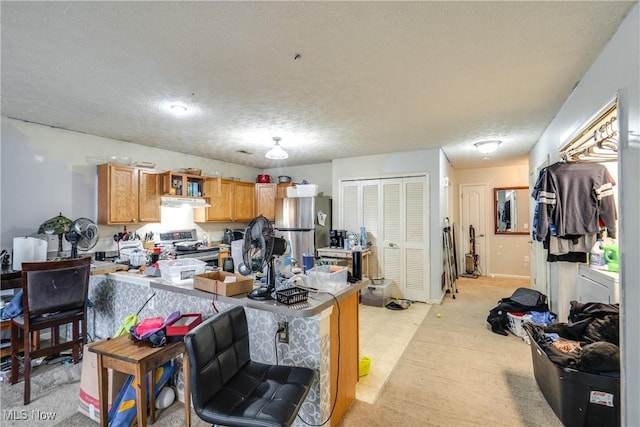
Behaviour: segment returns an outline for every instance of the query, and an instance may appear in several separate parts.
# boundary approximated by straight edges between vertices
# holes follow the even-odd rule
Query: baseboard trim
[[[489,274],[488,277],[495,278],[507,278],[518,279],[529,280],[532,278],[529,276],[512,275],[502,274]]]

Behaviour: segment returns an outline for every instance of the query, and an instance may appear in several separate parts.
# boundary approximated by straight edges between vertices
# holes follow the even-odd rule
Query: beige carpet
[[[530,349],[521,339],[511,335],[507,337],[492,333],[485,327],[488,311],[495,306],[500,298],[507,297],[519,286],[528,286],[527,282],[510,280],[481,278],[477,279],[459,279],[459,292],[455,301],[448,295],[441,306],[433,306],[418,329],[373,405],[356,400],[339,425],[340,427],[381,426],[538,426],[553,427],[562,425],[541,395],[533,376]],[[12,386],[3,383],[0,387],[3,417],[0,422],[1,426],[98,426],[95,422],[77,412],[77,397],[79,388],[80,366],[69,365],[56,367],[54,376],[46,375],[43,369],[37,369],[32,380],[33,396],[31,405],[22,407],[22,382]],[[184,423],[182,404],[176,403],[159,416],[154,426],[159,427],[172,427]],[[192,412],[192,425],[198,427],[206,425]],[[37,419],[39,413],[55,414],[55,419]],[[29,418],[21,420],[7,418],[24,414]]]
[[[373,406],[356,400],[341,422],[339,427],[376,426],[539,426],[551,427],[562,425],[541,394],[534,379],[530,349],[521,339],[512,335],[506,337],[492,333],[486,326],[486,318],[490,309],[496,306],[499,299],[510,296],[517,287],[528,287],[528,281],[484,278],[474,279],[461,278],[458,282],[459,292],[454,300],[448,295],[442,305],[432,307],[393,371]]]

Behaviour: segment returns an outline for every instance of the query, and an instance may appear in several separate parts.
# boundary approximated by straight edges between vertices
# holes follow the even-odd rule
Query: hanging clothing
[[[616,183],[604,165],[593,163],[564,163],[560,162],[548,167],[540,172],[531,196],[538,202],[536,227],[534,235],[537,241],[544,241],[549,233],[551,224],[555,227],[555,233],[550,234],[558,236],[591,234],[599,231],[600,218],[607,228],[611,237],[615,236],[615,222],[617,218],[617,212],[613,195],[613,187]]]

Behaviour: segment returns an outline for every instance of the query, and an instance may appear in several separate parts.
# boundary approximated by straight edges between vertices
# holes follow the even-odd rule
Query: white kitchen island
[[[310,292],[307,307],[295,308],[273,301],[257,301],[248,299],[244,295],[229,297],[209,293],[186,286],[177,286],[161,280],[145,278],[131,273],[114,273],[90,278],[90,298],[94,304],[88,315],[89,333],[103,339],[112,336],[126,317],[137,312],[151,295],[156,294],[139,314],[140,319],[159,316],[165,317],[176,310],[182,313],[201,313],[204,319],[235,305],[245,306],[249,325],[251,358],[264,363],[309,367],[317,371],[317,380],[302,407],[300,417],[310,424],[322,424],[331,415],[334,397],[338,396],[329,425],[336,425],[355,398],[355,388],[358,380],[359,348],[358,326],[359,322],[359,291],[368,284],[367,280],[345,287],[334,295]],[[278,322],[289,322],[289,344],[277,343]],[[182,376],[179,372],[174,378],[180,398],[183,390]],[[295,426],[305,426],[304,422],[296,419]]]

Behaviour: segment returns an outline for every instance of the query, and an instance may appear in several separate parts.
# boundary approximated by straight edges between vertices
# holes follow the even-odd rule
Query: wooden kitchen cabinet
[[[203,197],[204,193],[204,185],[206,178],[199,175],[195,175],[171,172],[164,172],[162,175],[162,189],[163,195],[186,197]]]
[[[290,183],[278,183],[277,186],[277,198],[286,198],[287,196],[287,188],[291,187],[294,184]]]
[[[198,208],[194,209],[194,222],[247,222],[251,220],[255,217],[255,187],[254,183],[227,180],[215,178],[206,178],[204,184],[204,192],[205,198],[210,205],[208,208]]]
[[[160,222],[160,210],[161,172],[148,169],[109,164],[98,165],[98,224],[125,224],[145,222]]]
[[[277,184],[273,183],[259,183],[255,185],[256,210],[255,211],[256,216],[263,215],[270,220],[275,220],[275,209],[278,190]]]

